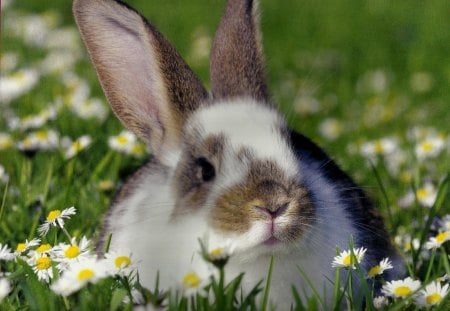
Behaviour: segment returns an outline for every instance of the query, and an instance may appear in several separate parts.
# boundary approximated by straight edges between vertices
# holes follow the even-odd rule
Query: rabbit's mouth
[[[263,242],[264,245],[269,246],[277,245],[278,244],[282,242],[277,238],[272,235],[273,236],[271,236]]]

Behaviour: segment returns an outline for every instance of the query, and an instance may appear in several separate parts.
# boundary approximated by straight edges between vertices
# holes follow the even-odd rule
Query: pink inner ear
[[[160,71],[158,52],[153,45],[152,35],[139,15],[125,7],[115,2],[81,1],[80,6],[75,8],[78,24],[102,85],[104,91],[115,113],[126,126],[149,144],[155,152],[162,143],[163,135],[166,129],[173,128],[172,119],[170,113],[165,82]]]

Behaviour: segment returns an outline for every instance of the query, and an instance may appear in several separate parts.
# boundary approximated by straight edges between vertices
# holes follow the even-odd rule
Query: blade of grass
[[[269,298],[270,288],[272,275],[274,262],[274,257],[272,256],[270,261],[268,274],[265,288],[263,298],[262,307],[261,305],[261,310],[265,311],[267,308],[267,306]]]

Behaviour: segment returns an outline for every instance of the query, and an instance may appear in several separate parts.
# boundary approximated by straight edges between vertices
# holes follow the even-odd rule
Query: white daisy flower
[[[101,279],[107,277],[107,270],[104,263],[95,259],[91,258],[77,262],[73,262],[69,267],[68,270],[64,271],[60,278],[56,282],[51,285],[51,289],[56,293],[65,296],[67,296],[79,290],[88,283],[95,283]]]
[[[13,74],[8,76],[4,76],[0,77],[0,102],[7,103],[19,97],[24,94],[29,92],[37,83],[39,79],[39,74],[36,70],[32,69],[22,69]]]
[[[350,268],[356,269],[354,259],[356,259],[359,264],[363,259],[367,249],[363,247],[359,247],[361,248],[353,249],[353,253],[355,258],[352,258],[353,257],[350,250],[347,250],[342,252],[338,255],[334,257],[334,259],[332,263],[332,267],[342,267],[347,268],[352,267]]]
[[[319,131],[322,136],[329,140],[334,140],[338,138],[342,133],[343,129],[343,127],[342,123],[338,120],[334,118],[328,118],[323,121],[319,126]]]
[[[40,239],[36,238],[29,241],[27,239],[26,241],[22,243],[18,243],[18,244],[15,251],[15,255],[22,254],[28,250],[32,247],[39,245],[40,241]]]
[[[446,297],[449,292],[449,284],[445,284],[444,286],[441,286],[441,282],[433,281],[418,293],[414,300],[417,306],[429,308],[430,307],[439,305],[444,298]]]
[[[105,254],[105,262],[107,266],[108,272],[112,275],[117,275],[126,276],[133,272],[136,268],[132,259],[132,254],[129,250],[125,249],[119,249],[117,250],[112,250]]]
[[[382,293],[389,297],[398,298],[406,298],[410,296],[419,289],[421,285],[420,281],[407,277],[406,279],[400,280],[396,280],[388,282],[382,287]]]
[[[389,304],[389,303],[388,299],[384,296],[378,296],[373,299],[373,304],[376,309],[380,309],[383,308]]]
[[[374,266],[369,269],[368,273],[367,273],[369,278],[372,278],[376,276],[377,275],[381,275],[385,270],[392,269],[393,267],[391,261],[388,259],[390,258],[383,258],[385,259],[381,260],[379,264]]]
[[[61,211],[59,210],[54,210],[50,212],[47,216],[46,221],[38,228],[38,232],[39,232],[41,236],[46,235],[49,230],[51,226],[58,226],[61,228],[65,227],[64,226],[64,219],[70,219],[70,215],[75,215],[76,211],[75,207],[71,207]]]
[[[59,135],[56,131],[52,130],[38,130],[40,131],[33,132],[27,135],[24,140],[20,141],[17,145],[18,149],[24,152],[35,152],[39,150],[52,150],[57,148],[59,143]]]
[[[90,145],[92,142],[92,138],[88,135],[83,135],[70,144],[70,145],[66,150],[64,155],[65,159],[69,159],[75,156]]]
[[[358,79],[357,83],[356,88],[359,93],[378,94],[384,93],[388,88],[389,84],[389,80],[388,75],[384,69],[378,69],[366,72],[363,76]]]
[[[428,249],[435,249],[440,247],[446,242],[450,240],[450,231],[439,232],[436,236],[430,238],[425,244],[425,248]]]
[[[0,260],[8,261],[14,259],[15,255],[11,250],[8,245],[2,245],[0,242]]]
[[[128,154],[130,153],[137,140],[137,138],[132,132],[128,131],[123,131],[117,136],[113,136],[108,139],[108,144],[111,149]]]
[[[387,157],[392,155],[396,153],[399,149],[397,139],[391,137],[387,137],[376,140],[363,143],[360,148],[360,151],[363,156],[374,163],[377,163],[378,157],[381,156]]]
[[[299,94],[294,100],[294,108],[296,113],[303,115],[316,113],[320,111],[320,101],[316,98],[310,95],[303,94]]]
[[[11,286],[9,281],[8,280],[4,278],[0,278],[0,302],[9,294],[11,290]]]
[[[436,135],[438,136],[431,136],[426,138],[418,143],[415,147],[415,153],[418,159],[421,160],[438,156],[445,147],[445,141],[443,137]]]
[[[34,258],[32,265],[33,270],[36,274],[39,280],[44,281],[49,284],[50,279],[54,278],[53,277],[52,259],[48,256],[47,255],[43,255],[38,257]]]
[[[54,261],[58,263],[57,267],[59,271],[64,271],[68,269],[72,262],[81,261],[95,257],[90,253],[91,245],[91,241],[84,236],[83,236],[78,244],[76,238],[72,238],[70,244],[62,243],[58,244],[54,249]]]
[[[182,279],[181,284],[181,286],[184,296],[188,297],[196,295],[197,293],[204,294],[204,288],[207,284],[208,279],[201,276],[197,273],[193,271],[190,272],[185,274]]]
[[[96,118],[97,120],[102,121],[107,117],[108,111],[105,106],[105,105],[100,99],[96,98],[90,98],[92,99],[87,99],[80,101],[74,101],[71,106],[71,110],[78,116],[84,119]]]

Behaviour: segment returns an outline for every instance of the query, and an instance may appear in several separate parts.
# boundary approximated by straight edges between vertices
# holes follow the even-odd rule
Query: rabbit
[[[200,255],[198,238],[207,237],[209,245],[232,245],[233,251],[224,271],[230,279],[245,271],[242,287],[247,292],[258,282],[266,279],[270,260],[274,258],[270,298],[273,304],[284,309],[293,303],[291,286],[295,286],[302,297],[307,298],[313,295],[313,286],[328,304],[332,299],[335,269],[331,264],[338,248],[344,250],[349,248],[349,240],[353,239],[354,247],[368,248],[360,267],[366,270],[388,256],[395,268],[386,272],[385,279],[394,278],[402,273],[402,261],[391,242],[380,216],[365,193],[337,165],[324,151],[306,137],[290,128],[271,97],[266,83],[259,17],[259,6],[256,0],[228,0],[214,38],[210,60],[211,92],[207,91],[176,50],[152,24],[127,4],[114,0],[75,0],[72,6],[76,22],[110,106],[122,123],[148,145],[152,154],[151,159],[129,178],[117,193],[105,218],[101,234],[103,243],[112,233],[111,248],[128,247],[137,262],[140,280],[143,285],[153,287],[158,273],[160,286],[166,288],[177,286],[186,272],[208,273],[209,268]]]

